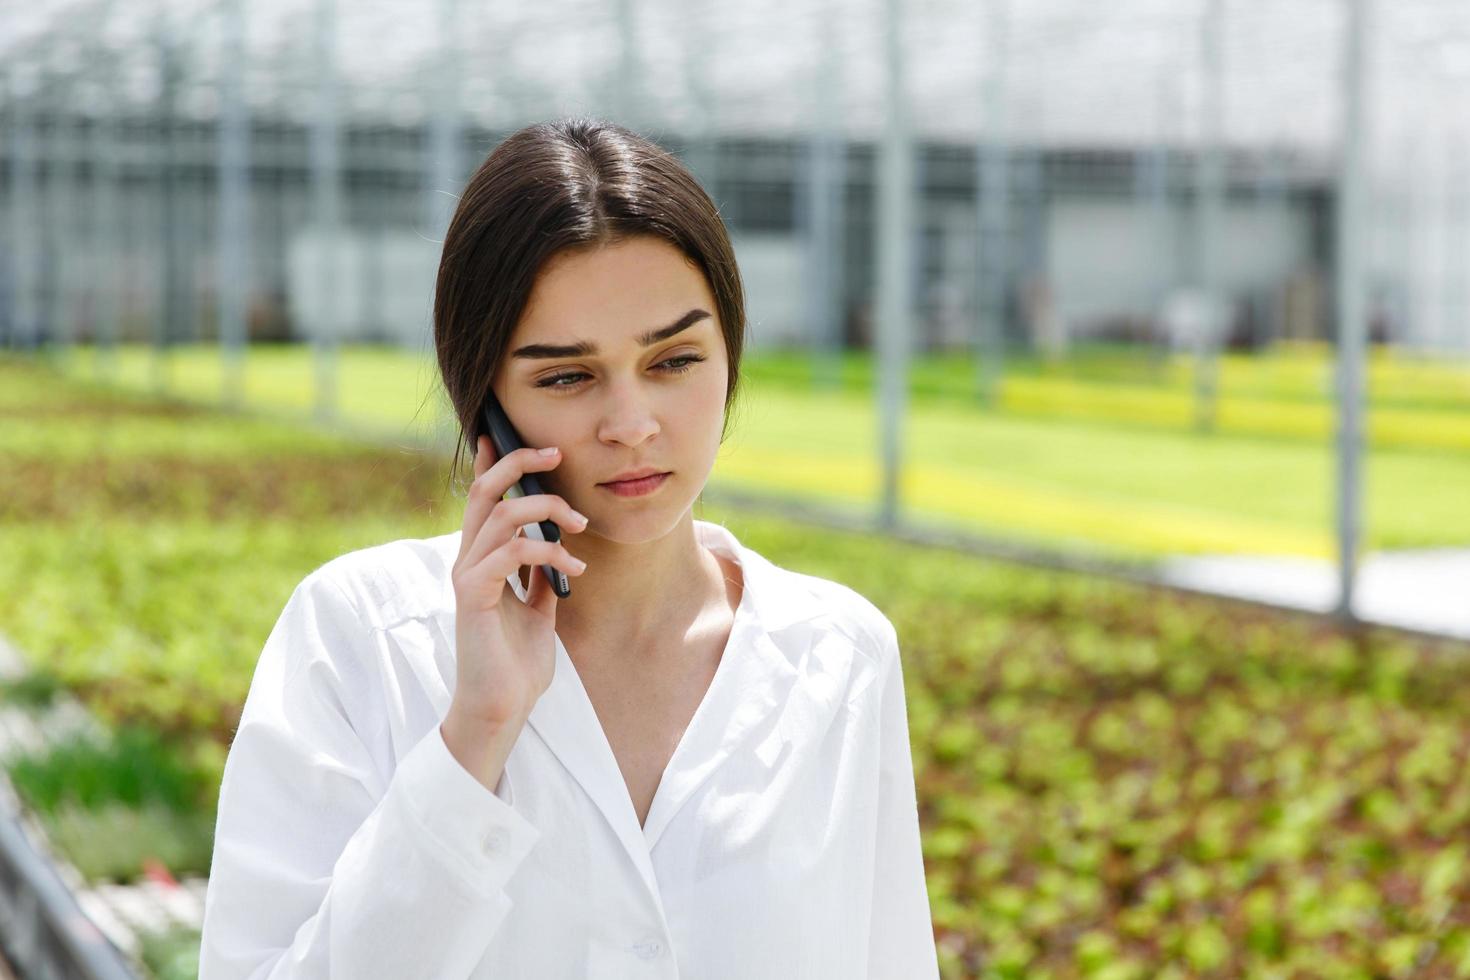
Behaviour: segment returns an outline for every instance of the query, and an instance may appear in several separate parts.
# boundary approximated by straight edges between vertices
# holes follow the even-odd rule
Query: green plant
[[[100,741],[75,735],[42,751],[15,756],[6,765],[18,795],[46,826],[48,837],[89,880],[127,880],[136,876],[146,858],[156,858],[177,873],[207,873],[212,850],[213,800],[218,787],[213,774],[192,764],[154,732],[131,725]]]
[[[43,709],[51,706],[62,687],[61,681],[53,673],[33,668],[19,677],[0,686],[0,700],[34,710]]]
[[[199,969],[201,932],[194,928],[176,926],[162,932],[145,932],[140,937],[140,958],[156,980],[197,980]]]

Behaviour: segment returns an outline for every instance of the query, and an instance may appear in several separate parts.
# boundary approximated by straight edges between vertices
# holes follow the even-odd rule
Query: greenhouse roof
[[[243,11],[246,97],[254,113],[311,119],[335,63],[337,105],[351,119],[410,124],[455,101],[467,122],[499,129],[563,113],[609,115],[650,132],[785,135],[814,131],[819,122],[861,139],[876,135],[884,118],[886,5],[878,0],[744,0],[736,5],[702,0],[546,0],[533,4],[303,0],[171,0],[143,3],[108,0],[30,0],[0,12],[0,58],[8,68],[6,98],[36,94],[96,110],[149,107],[159,95],[165,43],[178,52],[178,111],[203,118],[215,113],[231,10]],[[1029,143],[1111,145],[1194,143],[1205,130],[1211,48],[1218,41],[1221,134],[1230,143],[1330,154],[1340,129],[1346,0],[1125,0],[1107,5],[1085,0],[912,0],[904,8],[910,126],[917,135],[966,141],[1004,124],[1010,138]],[[1470,5],[1456,0],[1375,0],[1369,34],[1374,145],[1383,160],[1405,159],[1427,140],[1461,141],[1467,134],[1462,92],[1470,83]]]

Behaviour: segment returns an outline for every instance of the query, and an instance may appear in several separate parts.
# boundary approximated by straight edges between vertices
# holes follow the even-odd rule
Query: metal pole
[[[1196,354],[1196,429],[1203,432],[1212,432],[1216,426],[1218,349],[1228,326],[1228,305],[1220,277],[1219,260],[1223,189],[1222,124],[1222,58],[1223,0],[1206,0],[1201,36],[1204,76],[1200,157],[1197,172],[1197,236],[1198,288],[1204,300],[1203,320],[1198,326]]]
[[[92,195],[94,256],[92,289],[95,297],[94,377],[99,380],[115,377],[117,369],[117,350],[122,318],[124,278],[120,265],[123,237],[120,233],[118,190],[120,171],[118,148],[118,115],[123,101],[116,95],[117,77],[117,59],[99,46],[98,59],[108,70],[101,104],[95,120],[92,151],[94,160]]]
[[[638,68],[636,26],[633,0],[617,0],[616,8],[619,43],[618,75],[615,84],[616,113],[615,122],[633,129],[638,123]]]
[[[843,347],[845,239],[843,235],[846,175],[846,140],[841,121],[841,82],[840,43],[834,32],[842,22],[836,9],[828,9],[828,16],[816,18],[823,52],[816,80],[815,117],[808,146],[803,216],[806,220],[811,288],[807,291],[810,323],[809,349],[813,351],[814,384],[817,388],[835,392],[841,385],[841,363]]]
[[[333,299],[342,285],[338,280],[341,264],[341,207],[339,125],[335,70],[336,27],[335,0],[318,0],[315,12],[316,88],[317,106],[311,129],[310,150],[313,224],[319,268],[312,321],[312,333],[316,386],[315,413],[319,420],[330,420],[335,413],[337,380],[336,343],[340,325]]]
[[[165,394],[169,386],[169,346],[181,333],[181,255],[178,247],[179,223],[175,166],[174,116],[181,70],[170,23],[161,15],[154,40],[160,75],[157,119],[159,130],[157,141],[158,166],[157,170],[159,251],[161,266],[159,283],[160,301],[153,325],[152,383],[156,394]]]
[[[1443,143],[1444,205],[1440,215],[1446,229],[1446,238],[1455,245],[1441,253],[1444,263],[1441,272],[1445,312],[1440,322],[1444,329],[1434,353],[1441,356],[1449,355],[1459,347],[1452,331],[1456,325],[1463,324],[1470,307],[1467,301],[1466,258],[1464,247],[1470,225],[1470,188],[1465,169],[1468,162],[1463,135],[1454,131],[1444,133]]]
[[[1387,200],[1383,210],[1384,220],[1393,222],[1397,232],[1396,240],[1383,257],[1386,269],[1390,270],[1396,289],[1394,300],[1397,329],[1392,338],[1395,348],[1400,349],[1412,345],[1414,336],[1413,281],[1417,242],[1414,190],[1411,183],[1417,148],[1416,127],[1404,126],[1395,142],[1397,149],[1393,171],[1386,194]]]
[[[1449,334],[1447,296],[1443,271],[1449,262],[1447,257],[1453,250],[1446,215],[1448,204],[1448,175],[1444,173],[1443,133],[1438,131],[1426,152],[1425,181],[1427,192],[1429,234],[1425,275],[1428,286],[1426,297],[1429,313],[1425,323],[1424,352],[1432,357],[1440,348],[1444,339]]]
[[[428,232],[434,242],[443,242],[460,191],[463,178],[460,156],[460,105],[458,25],[456,21],[457,0],[438,0],[438,35],[436,59],[435,97],[429,120],[430,134],[428,214]]]
[[[714,87],[707,79],[719,54],[718,46],[701,47],[693,44],[679,44],[682,74],[693,108],[685,159],[686,164],[699,181],[718,209],[721,197],[718,146],[718,103]],[[684,28],[688,37],[707,37],[713,29],[708,13],[711,0],[686,0],[682,5]]]
[[[1168,204],[1165,181],[1167,162],[1162,143],[1138,149],[1134,155],[1134,170],[1133,191],[1135,199],[1135,220],[1139,229],[1139,237],[1144,252],[1150,260],[1148,278],[1143,287],[1141,305],[1151,320],[1162,308],[1162,299],[1165,289],[1162,280],[1162,267],[1169,253],[1165,245],[1167,232],[1167,210]]]
[[[9,967],[24,978],[83,980],[139,980],[132,962],[90,919],[48,855],[40,850],[20,819],[20,809],[13,793],[8,791],[0,815],[0,916],[7,939],[6,961],[0,961],[0,972],[10,977]]]
[[[879,161],[877,323],[878,422],[881,436],[882,483],[879,526],[893,529],[898,522],[903,420],[906,413],[906,387],[912,314],[912,262],[913,168],[909,113],[905,95],[902,0],[886,0],[885,51],[886,73],[884,127]]]
[[[80,185],[78,143],[79,115],[76,111],[75,79],[60,72],[50,72],[49,77],[51,132],[47,141],[49,162],[46,186],[46,224],[49,234],[51,291],[48,315],[48,349],[59,364],[70,367],[78,328],[79,311],[78,292],[79,270],[76,195]]]
[[[1289,213],[1290,207],[1287,195],[1286,172],[1286,162],[1280,150],[1274,147],[1265,151],[1261,174],[1256,187],[1257,200],[1266,213]],[[1260,326],[1264,333],[1264,342],[1259,346],[1268,347],[1274,344],[1281,335],[1284,316],[1283,303],[1279,289],[1272,289],[1262,314],[1262,322]]]
[[[232,409],[242,407],[244,400],[246,346],[248,342],[248,307],[250,290],[249,161],[249,119],[245,99],[245,0],[221,0],[222,63],[220,76],[218,237],[217,244],[219,266],[217,288],[220,345],[223,358],[223,402]]]
[[[1413,129],[1417,153],[1411,173],[1411,187],[1417,224],[1413,287],[1415,345],[1420,356],[1430,356],[1442,331],[1444,316],[1441,286],[1441,271],[1444,266],[1443,256],[1448,246],[1444,218],[1445,204],[1442,169],[1442,133],[1427,122],[1440,110],[1436,89],[1427,83],[1418,94],[1421,124]]]
[[[1168,321],[1170,298],[1184,281],[1183,249],[1184,229],[1182,219],[1184,214],[1183,197],[1180,193],[1182,162],[1188,156],[1175,151],[1185,143],[1185,111],[1177,80],[1179,68],[1166,59],[1160,66],[1156,80],[1157,146],[1152,155],[1152,183],[1149,189],[1154,230],[1151,238],[1155,248],[1154,275],[1152,281],[1154,314],[1168,343],[1155,353],[1157,357],[1172,356],[1175,350],[1173,324]]]
[[[976,148],[977,222],[976,255],[978,263],[975,313],[980,337],[976,382],[978,401],[983,405],[992,405],[997,397],[1005,360],[1005,298],[1010,251],[1009,207],[1010,185],[1008,162],[1010,153],[1006,87],[1009,16],[1008,0],[990,0],[984,8],[989,14],[989,50],[983,90],[984,114],[981,137]]]
[[[1173,266],[1177,251],[1172,246],[1172,207],[1170,191],[1170,174],[1171,162],[1168,141],[1173,103],[1171,96],[1175,88],[1170,72],[1161,64],[1156,80],[1155,103],[1155,131],[1153,144],[1140,150],[1136,156],[1135,193],[1138,199],[1138,216],[1151,272],[1145,286],[1147,314],[1152,322],[1162,324],[1169,292],[1174,284]]]
[[[1432,289],[1429,272],[1431,267],[1428,257],[1431,243],[1430,224],[1432,218],[1428,203],[1429,181],[1425,166],[1427,140],[1421,126],[1410,126],[1404,141],[1406,157],[1404,167],[1407,202],[1406,206],[1409,244],[1405,251],[1405,278],[1408,285],[1408,317],[1410,345],[1421,354],[1426,343],[1427,325],[1432,315],[1430,298]]]
[[[800,186],[799,217],[805,244],[808,287],[805,292],[807,326],[802,337],[813,356],[813,365],[825,386],[839,378],[832,359],[838,348],[834,334],[836,296],[832,295],[831,284],[837,238],[834,227],[831,189],[836,151],[835,138],[817,122],[806,142],[804,158],[805,179]]]
[[[21,63],[11,63],[8,74],[11,102],[11,144],[8,176],[11,274],[13,295],[11,329],[15,346],[31,354],[37,345],[39,324],[38,281],[38,238],[40,226],[37,204],[37,144],[34,125],[36,104],[34,84],[26,84]]]
[[[1337,373],[1337,529],[1339,560],[1339,597],[1336,613],[1340,619],[1353,620],[1356,571],[1361,541],[1361,460],[1365,393],[1362,379],[1365,344],[1365,301],[1362,271],[1362,224],[1366,186],[1366,150],[1371,132],[1366,102],[1367,49],[1365,40],[1370,36],[1371,0],[1347,0],[1343,82],[1344,109],[1340,153],[1340,171],[1336,251]]]

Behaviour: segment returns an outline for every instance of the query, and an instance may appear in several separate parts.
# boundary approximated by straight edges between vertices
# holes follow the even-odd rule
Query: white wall
[[[1158,286],[1182,282],[1191,245],[1192,215],[1187,206],[1172,210],[1164,228],[1153,218],[1142,200],[1069,197],[1054,201],[1047,213],[1047,273],[1060,314],[1073,332],[1099,316],[1149,313],[1156,307]],[[1220,281],[1229,291],[1237,292],[1277,287],[1309,258],[1311,251],[1309,218],[1305,213],[1272,205],[1231,201],[1221,214],[1221,248],[1217,251]]]
[[[807,281],[807,254],[803,241],[795,235],[774,233],[756,234],[736,234],[732,232],[732,240],[745,289],[748,327],[746,342],[748,348],[806,344],[805,316],[807,307],[804,292]]]
[[[321,331],[344,340],[374,336],[416,347],[427,343],[430,336],[434,284],[442,247],[410,231],[366,232],[348,229],[337,236],[334,250],[329,237],[312,229],[305,229],[292,236],[287,248],[287,304],[296,336],[308,339]]]
[[[324,329],[343,340],[382,335],[409,346],[425,345],[431,335],[432,297],[441,247],[409,231],[369,232],[348,229],[339,236],[335,263],[330,262],[326,236],[306,228],[292,237],[287,250],[288,308],[296,335],[305,339]],[[747,347],[804,343],[805,317],[806,252],[798,236],[777,234],[748,234],[732,237],[745,289],[749,325]]]

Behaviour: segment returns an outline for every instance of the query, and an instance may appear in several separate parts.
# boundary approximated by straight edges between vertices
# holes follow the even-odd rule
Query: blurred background
[[[854,584],[895,618],[903,645],[937,940],[948,976],[1289,976],[1294,963],[1339,963],[1321,976],[1470,976],[1465,849],[1470,735],[1470,224],[1470,6],[1450,0],[922,0],[419,2],[308,0],[34,0],[0,9],[0,633],[9,638],[13,701],[36,713],[72,696],[119,736],[43,750],[10,771],[21,797],[86,879],[87,911],[143,970],[189,969],[188,898],[206,868],[219,770],[260,645],[296,580],[334,555],[385,540],[457,530],[464,505],[446,486],[455,425],[436,376],[429,321],[441,237],[466,179],[499,140],[526,123],[573,114],[608,117],[681,156],[717,203],[734,241],[750,307],[743,397],[699,511],[782,563]],[[154,946],[131,903],[176,904],[183,938]]]

